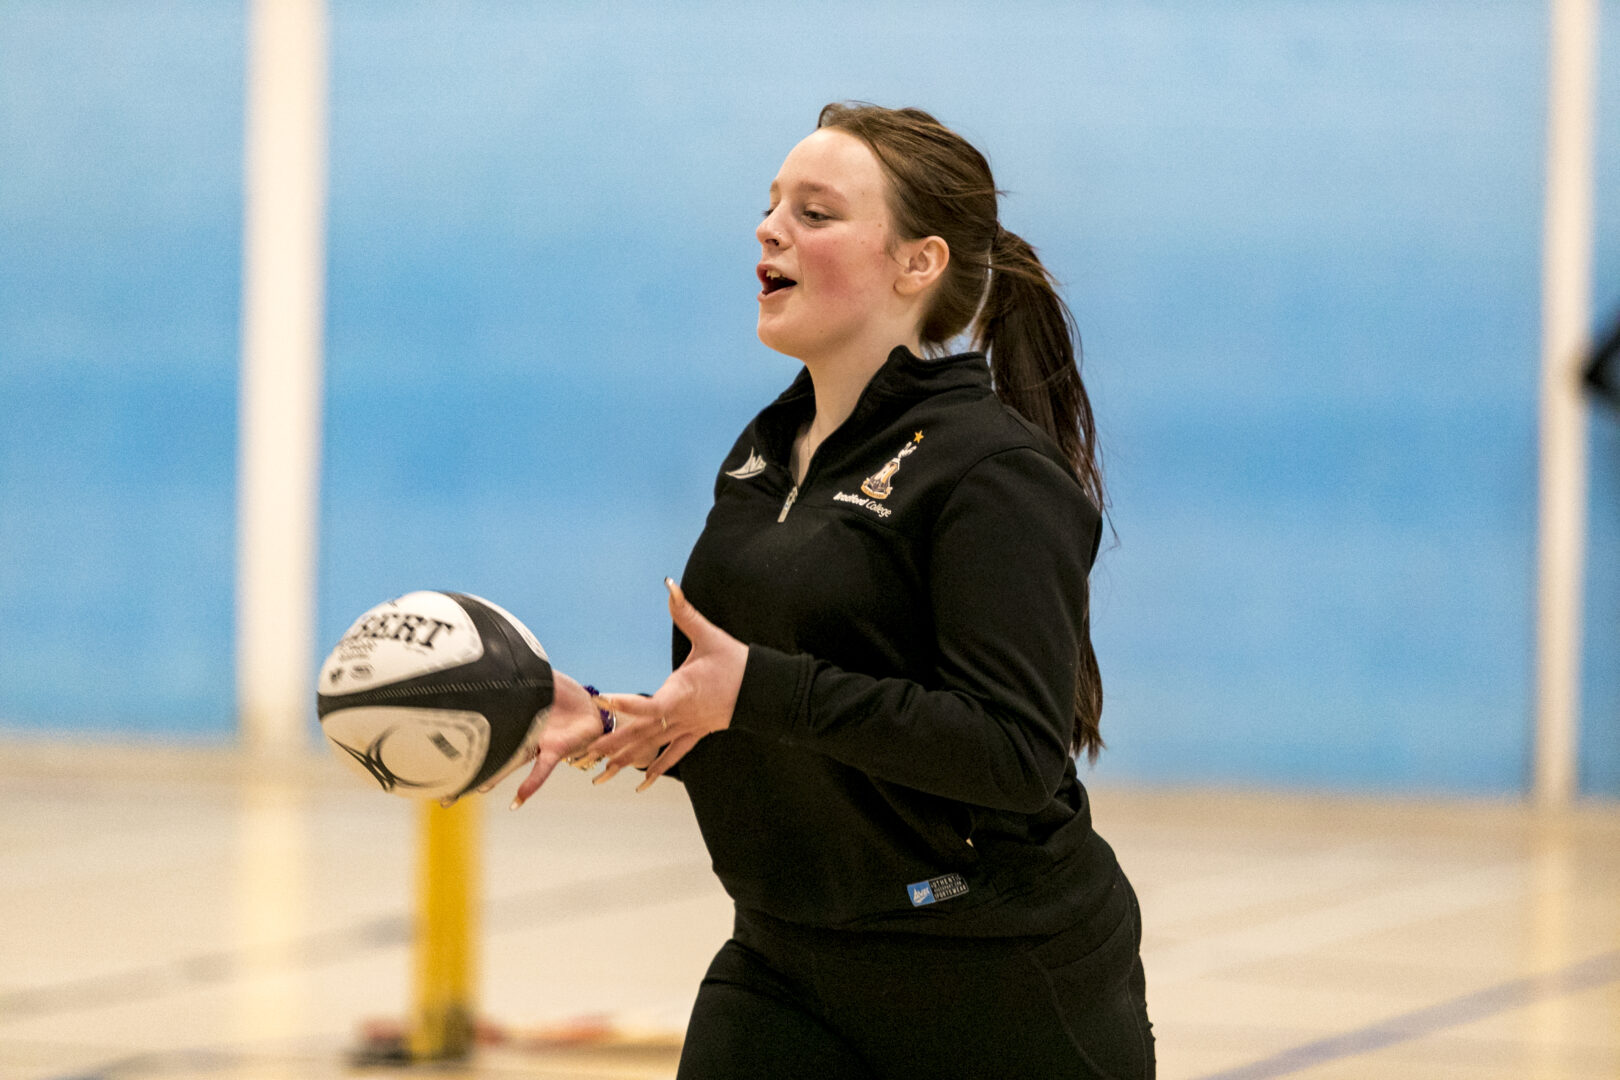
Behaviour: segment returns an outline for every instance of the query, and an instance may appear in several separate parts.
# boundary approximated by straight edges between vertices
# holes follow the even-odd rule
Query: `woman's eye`
[[[808,221],[817,223],[832,220],[831,215],[821,211],[809,209],[799,210],[800,215]],[[762,218],[768,219],[776,210],[777,206],[772,206],[765,209],[762,213]]]

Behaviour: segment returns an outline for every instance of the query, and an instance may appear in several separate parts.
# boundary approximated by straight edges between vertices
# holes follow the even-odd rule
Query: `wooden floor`
[[[1116,848],[1142,899],[1151,1010],[1164,1080],[1363,1080],[1615,1080],[1620,1077],[1620,807],[1610,804],[1550,815],[1509,804],[1125,790],[1094,783],[1098,828]],[[363,1023],[402,1017],[408,996],[414,806],[364,789],[322,757],[268,770],[226,752],[77,746],[11,738],[0,742],[0,1079],[21,1080],[176,1078],[267,1080],[345,1076]],[[485,808],[482,1014],[510,1040],[436,1076],[597,1080],[672,1076],[684,1013],[730,919],[678,783],[666,782],[639,796],[622,782],[597,790],[568,771],[519,814],[493,798]],[[599,1045],[556,1047],[558,1034],[595,1027],[607,1033]]]

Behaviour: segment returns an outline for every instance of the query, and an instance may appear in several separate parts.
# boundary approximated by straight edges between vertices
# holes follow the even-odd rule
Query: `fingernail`
[[[671,577],[666,576],[664,580],[665,587],[673,590],[677,585]]]
[[[653,776],[649,777],[636,787],[635,792],[639,793],[647,789],[655,782],[657,777]]]
[[[509,810],[514,811],[520,808],[523,804],[523,799],[519,796],[515,796],[509,806]]]

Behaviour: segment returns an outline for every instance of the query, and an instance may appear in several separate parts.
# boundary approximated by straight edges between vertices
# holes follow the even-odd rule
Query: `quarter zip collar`
[[[963,389],[991,390],[991,377],[984,353],[968,352],[934,359],[917,357],[905,346],[896,346],[863,389],[850,416],[820,446],[811,462],[811,471],[819,471],[826,457],[854,439],[858,443],[867,432],[882,425],[884,416],[896,406],[904,406],[920,398]],[[786,468],[793,438],[801,426],[814,414],[814,388],[807,369],[801,370],[789,387],[761,412],[755,425],[766,460]]]

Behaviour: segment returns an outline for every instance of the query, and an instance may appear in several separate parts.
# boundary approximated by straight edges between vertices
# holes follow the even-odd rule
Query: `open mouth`
[[[761,269],[758,275],[761,282],[763,294],[768,295],[796,285],[796,281],[785,277],[779,272],[773,269]]]

